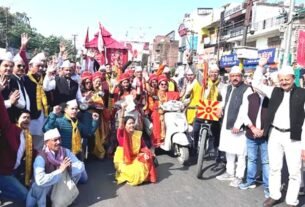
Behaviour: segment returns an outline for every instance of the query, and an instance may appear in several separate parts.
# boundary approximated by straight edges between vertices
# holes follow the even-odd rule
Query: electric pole
[[[253,0],[248,0],[247,3],[246,11],[245,15],[244,28],[243,35],[242,44],[240,45],[245,46],[246,46],[247,40],[248,26],[249,28],[251,13],[253,4]]]
[[[295,3],[295,0],[290,0],[289,7],[288,21],[287,25],[288,24],[285,34],[285,48],[284,53],[283,66],[288,65],[290,65],[289,56],[290,56],[291,42],[292,31],[293,21],[293,15]]]

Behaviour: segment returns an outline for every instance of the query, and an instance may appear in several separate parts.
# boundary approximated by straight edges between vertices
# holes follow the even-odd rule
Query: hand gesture
[[[221,118],[223,116],[223,112],[222,108],[218,108],[216,112],[218,118]]]
[[[92,118],[93,120],[98,121],[99,119],[99,114],[95,112],[93,113],[92,114]]]
[[[162,63],[162,65],[167,65],[167,60],[163,60]]]
[[[27,36],[29,35],[26,33],[22,33],[21,36],[21,45],[22,47],[26,47],[28,43],[31,38]]]
[[[62,57],[63,60],[67,60],[68,59],[68,55],[69,55],[67,51],[64,51]]]
[[[62,172],[64,172],[67,168],[71,166],[71,159],[67,157],[66,156],[60,165],[59,170]]]
[[[0,76],[0,92],[5,88],[8,82],[8,81],[7,77],[3,75],[4,76]]]
[[[64,54],[62,53],[65,52],[66,48],[65,44],[63,43],[65,42],[60,42],[59,47],[60,53]]]
[[[57,116],[60,115],[61,111],[62,111],[62,107],[58,105],[57,105],[53,107],[53,113],[57,115]]]
[[[236,128],[233,127],[231,131],[233,134],[238,134],[240,131],[240,129]]]
[[[124,110],[127,108],[128,104],[126,102],[122,102],[124,103],[121,103],[121,107],[123,111]]]
[[[263,57],[259,59],[259,64],[258,65],[262,67],[264,67],[267,63],[268,59],[267,58],[263,58]]]
[[[263,131],[253,126],[253,127],[250,128],[254,136],[254,138],[258,138],[262,137],[263,133]]]
[[[93,91],[88,91],[88,92],[84,94],[86,102],[87,101],[88,102],[93,101],[91,100],[93,95]]]
[[[10,102],[12,105],[16,104],[20,97],[20,94],[18,90],[16,90],[10,94],[9,97]]]

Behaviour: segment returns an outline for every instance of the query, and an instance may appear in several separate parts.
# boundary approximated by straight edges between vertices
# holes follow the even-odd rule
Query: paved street
[[[148,207],[152,206],[165,207],[200,207],[205,206],[218,207],[222,206],[231,207],[257,207],[261,206],[264,199],[262,185],[257,188],[244,191],[237,189],[228,186],[229,182],[222,182],[213,178],[217,175],[210,170],[213,165],[212,161],[207,163],[207,169],[203,174],[203,179],[200,180],[195,177],[195,165],[191,162],[189,166],[185,167],[181,167],[177,162],[175,158],[172,158],[167,155],[158,155],[159,165],[158,169],[159,181],[155,184],[145,184],[140,186],[134,187],[126,185],[117,185],[114,180],[114,170],[111,160],[99,161],[90,161],[87,166],[90,178],[87,184],[79,186],[80,191],[80,195],[73,207],[82,207],[86,206],[99,207],[111,207],[115,206],[134,207]],[[300,206],[305,205],[305,201],[303,198]],[[14,207],[17,205],[8,204],[4,206]],[[277,207],[282,207],[286,205],[282,203]]]

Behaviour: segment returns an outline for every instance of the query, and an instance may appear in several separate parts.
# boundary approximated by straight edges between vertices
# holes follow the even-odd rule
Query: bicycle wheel
[[[207,130],[208,129],[202,129],[202,131],[200,139],[200,143],[198,155],[197,162],[197,167],[196,174],[197,178],[201,178],[202,174],[202,168],[204,160],[204,157],[206,153],[207,148],[206,147]]]

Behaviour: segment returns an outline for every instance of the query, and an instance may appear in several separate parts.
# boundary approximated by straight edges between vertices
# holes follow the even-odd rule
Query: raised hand
[[[60,53],[62,53],[66,50],[66,46],[65,46],[64,42],[60,42],[59,47]]]
[[[53,107],[53,113],[57,115],[61,115],[60,114],[62,110],[62,107],[58,105],[57,105]]]
[[[26,47],[28,43],[31,38],[27,36],[29,35],[26,33],[22,33],[21,36],[21,45],[22,47]]]

